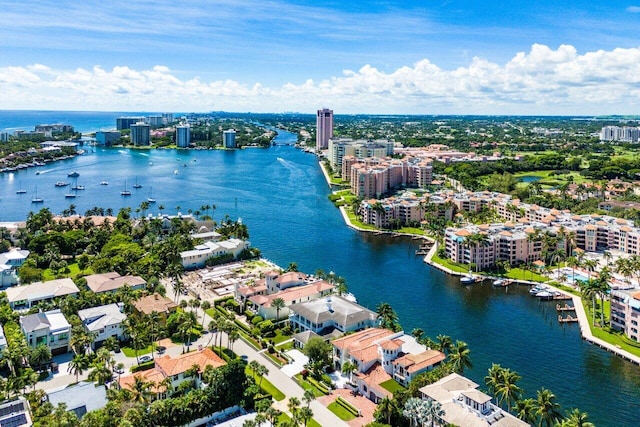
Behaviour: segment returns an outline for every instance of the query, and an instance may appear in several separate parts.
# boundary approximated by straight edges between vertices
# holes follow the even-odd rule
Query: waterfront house
[[[26,338],[27,343],[30,347],[34,348],[41,344],[47,345],[50,349],[53,355],[66,353],[70,351],[71,326],[59,308],[50,311],[21,316],[19,321],[21,329]]]
[[[88,412],[100,409],[107,405],[106,388],[104,385],[97,385],[92,382],[81,382],[76,385],[52,391],[47,394],[48,401],[56,408],[61,402],[66,405],[67,412],[74,412],[79,420]]]
[[[116,304],[110,304],[91,308],[78,311],[78,315],[82,323],[85,330],[95,336],[93,344],[94,349],[100,346],[104,340],[110,337],[120,340],[124,340],[124,332],[123,323],[127,317],[122,311],[121,305]]]
[[[439,420],[439,424],[455,425],[469,427],[525,427],[530,425],[515,417],[492,403],[492,397],[479,390],[477,384],[463,376],[454,373],[420,389],[421,398],[439,402],[444,413]]]
[[[392,397],[392,393],[387,390],[382,384],[393,379],[400,384],[406,387],[414,377],[428,371],[441,364],[447,358],[442,352],[428,348],[417,342],[415,338],[402,332],[395,332],[380,328],[370,328],[337,339],[332,342],[333,351],[332,358],[335,369],[340,370],[345,362],[349,361],[357,366],[356,373],[352,375],[352,380],[360,393],[376,403],[385,397]]]
[[[250,247],[250,242],[234,238],[226,240],[214,242],[215,241],[208,241],[200,245],[195,246],[193,250],[184,251],[180,253],[184,269],[189,270],[193,269],[204,268],[207,259],[214,258],[226,255],[231,255],[236,259],[242,251]]]
[[[177,310],[178,305],[170,299],[159,294],[155,293],[154,294],[143,297],[135,301],[133,304],[134,311],[139,314],[150,315],[154,312],[158,313],[164,321],[166,319]]]
[[[125,276],[122,276],[116,272],[108,272],[110,273],[95,274],[89,275],[84,277],[88,286],[94,293],[115,292],[120,288],[126,286],[130,287],[133,290],[144,289],[146,282],[142,277],[129,275]]]
[[[18,248],[0,254],[0,288],[12,286],[18,283],[17,270],[26,260],[30,253],[28,250],[22,250]]]
[[[275,319],[279,314],[279,319],[287,318],[290,313],[289,307],[294,304],[323,297],[332,293],[335,286],[323,280],[319,280],[311,283],[289,288],[265,295],[255,295],[249,298],[249,302],[253,311],[265,319]],[[272,302],[279,298],[284,301],[284,306],[279,311],[272,307]]]
[[[294,304],[289,307],[289,319],[292,329],[300,332],[294,335],[294,344],[298,347],[303,347],[311,334],[319,336],[332,336],[335,330],[340,334],[357,331],[367,328],[371,328],[377,326],[377,313],[337,295],[328,295],[314,300]]]
[[[55,298],[79,294],[79,289],[70,278],[64,278],[43,282],[38,282],[27,285],[11,287],[6,290],[7,298],[11,307],[17,310],[31,308],[38,303],[43,302],[50,301]]]
[[[168,355],[155,359],[155,364],[154,368],[144,371],[139,371],[131,375],[123,376],[118,380],[120,387],[127,388],[132,388],[136,377],[143,379],[148,382],[153,382],[152,392],[156,393],[156,398],[162,398],[166,397],[167,388],[164,383],[168,378],[171,385],[170,389],[175,390],[183,383],[187,381],[194,381],[194,387],[198,388],[202,386],[202,374],[207,367],[219,368],[227,363],[208,347],[203,349],[173,357]],[[197,366],[196,372],[192,369]]]

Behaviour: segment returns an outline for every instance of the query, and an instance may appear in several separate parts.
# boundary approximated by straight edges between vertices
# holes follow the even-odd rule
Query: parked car
[[[144,363],[149,362],[153,360],[151,356],[147,355],[144,355],[140,357],[139,360],[140,363]]]

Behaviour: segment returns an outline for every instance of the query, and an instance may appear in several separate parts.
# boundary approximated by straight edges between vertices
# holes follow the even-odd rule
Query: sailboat
[[[26,194],[27,192],[27,190],[23,189],[20,181],[20,186],[18,190],[17,189],[16,194]]]
[[[151,203],[156,203],[156,199],[152,197],[152,187],[150,187],[149,195],[147,199],[148,202]]]
[[[123,196],[131,196],[131,191],[127,190],[126,183],[126,179],[124,183],[124,186],[123,190],[119,193]]]
[[[44,201],[42,198],[38,197],[37,192],[37,186],[35,189],[34,195],[31,202],[36,204],[43,203]]]
[[[134,183],[133,188],[138,189],[142,187],[142,185],[138,183],[137,178],[137,177],[136,175],[135,184]]]

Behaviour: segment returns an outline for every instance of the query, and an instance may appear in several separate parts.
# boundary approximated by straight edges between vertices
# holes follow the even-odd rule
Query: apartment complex
[[[189,124],[182,124],[176,127],[176,143],[177,147],[184,148],[188,148],[191,143],[191,137],[190,128]]]
[[[115,142],[121,137],[121,131],[98,131],[95,135],[96,144],[102,146],[111,146]]]
[[[332,138],[328,140],[328,158],[333,169],[338,172],[342,171],[342,162],[345,156],[352,156],[357,158],[384,157],[389,157],[393,155],[394,151],[395,142],[388,140],[354,140],[350,138]]]
[[[325,108],[317,111],[317,123],[316,136],[316,150],[322,150],[327,149],[329,145],[329,141],[333,136],[333,111],[329,109]]]
[[[601,129],[600,135],[600,141],[606,141],[611,142],[615,141],[624,142],[640,142],[640,127],[629,127],[625,126],[621,127],[617,126],[606,126]]]
[[[130,133],[131,143],[135,146],[146,146],[150,145],[150,125],[143,122],[137,122],[137,123],[130,125]]]
[[[361,198],[377,198],[396,189],[404,187],[424,188],[432,184],[432,166],[430,161],[411,157],[400,159],[383,158],[379,157],[357,158],[353,156],[347,156],[342,159],[342,177],[350,182],[351,191]]]
[[[144,122],[144,117],[139,116],[141,117],[120,117],[116,118],[116,126],[117,130],[123,130],[130,129],[132,125],[133,125],[139,122]]]
[[[635,341],[640,342],[640,336],[638,324],[640,320],[640,291],[636,289],[634,290],[612,290],[610,296],[611,305],[610,314],[612,328],[624,332],[627,336]]]
[[[236,148],[236,131],[233,129],[228,129],[230,130],[223,131],[223,144],[224,148]]]

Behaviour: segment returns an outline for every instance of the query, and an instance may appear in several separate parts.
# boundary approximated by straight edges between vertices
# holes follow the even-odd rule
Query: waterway
[[[162,206],[165,213],[196,211],[206,204],[216,204],[214,218],[218,220],[227,214],[233,218],[240,217],[248,226],[252,244],[263,251],[264,256],[283,266],[296,261],[300,270],[311,273],[319,269],[345,277],[351,290],[362,304],[372,309],[382,302],[389,302],[396,311],[405,330],[421,328],[430,336],[445,334],[469,343],[474,367],[466,374],[480,384],[493,361],[522,374],[521,384],[527,396],[533,396],[538,388],[545,387],[553,391],[564,409],[577,407],[588,413],[597,426],[635,426],[640,412],[640,368],[582,341],[576,325],[558,325],[554,302],[542,302],[529,296],[525,287],[494,288],[488,283],[463,287],[457,280],[430,267],[414,254],[418,242],[407,239],[359,233],[346,227],[338,211],[328,200],[329,190],[314,156],[285,145],[270,148],[228,151],[129,150],[114,148],[92,148],[83,156],[38,168],[0,175],[0,221],[23,220],[30,211],[45,206],[58,213],[73,203],[80,213],[94,206],[117,209],[124,206],[136,207],[147,198],[151,187],[157,202],[149,211],[156,215]],[[55,181],[73,181],[66,174],[78,171],[77,183],[86,187],[71,201],[63,197],[69,188],[54,188]],[[44,205],[33,206],[30,199],[36,187]],[[278,142],[294,141],[296,136],[280,131]],[[120,196],[126,180],[131,197]],[[27,188],[28,194],[15,194],[17,188]],[[136,179],[142,189],[131,188]]]

